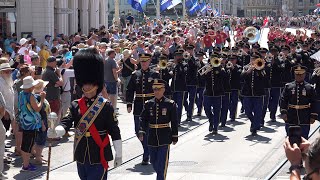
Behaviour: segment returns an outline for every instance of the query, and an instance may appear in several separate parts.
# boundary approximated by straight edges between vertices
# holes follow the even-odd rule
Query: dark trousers
[[[194,107],[196,96],[197,90],[197,86],[187,86],[188,94],[188,98],[189,102],[188,100],[187,111],[187,116],[188,118],[192,118]]]
[[[275,88],[271,88],[270,93],[269,103],[270,119],[275,120],[276,118],[276,114],[279,102],[281,92],[281,88],[279,87],[273,87]]]
[[[308,138],[310,130],[310,125],[300,125],[302,134],[302,137],[306,139],[307,141],[308,139]],[[289,133],[289,129],[290,125],[289,124],[285,124],[285,129],[288,137]]]
[[[203,107],[203,97],[204,87],[199,87],[197,88],[196,97],[196,103],[198,111],[198,112],[196,113],[201,114]]]
[[[104,169],[102,165],[103,164],[95,164],[91,165],[89,159],[88,160],[89,155],[87,153],[86,157],[85,162],[86,163],[82,164],[78,162],[77,163],[77,167],[79,178],[82,180],[95,180],[99,179],[103,180],[107,180],[107,170]]]
[[[150,161],[153,167],[157,174],[157,180],[165,180],[166,178],[167,170],[169,159],[169,157],[170,145],[163,145],[165,146],[153,147],[149,146],[150,154]]]
[[[177,105],[177,116],[178,124],[180,124],[181,123],[182,109],[184,101],[184,92],[174,92],[173,95],[173,99]]]
[[[261,119],[262,115],[263,97],[264,96],[252,97],[248,97],[248,96],[243,98],[243,104],[245,109],[245,113],[248,118],[251,122],[251,124],[250,131],[252,132],[258,130],[260,127]]]
[[[267,89],[263,90],[265,91],[265,95],[263,97],[262,115],[261,122],[262,126],[265,122],[265,117],[267,110],[268,106],[269,106],[270,90],[268,87]]]
[[[220,119],[221,124],[224,125],[226,124],[228,110],[230,105],[230,97],[231,93],[227,92],[222,98],[221,114]]]
[[[232,90],[230,96],[230,106],[229,104],[230,118],[231,120],[235,120],[235,119],[237,115],[237,109],[239,97],[239,90]]]
[[[213,126],[213,129],[217,131],[218,129],[219,122],[221,113],[222,100],[222,96],[204,96],[204,109],[207,117],[208,117],[210,124],[210,126]]]
[[[145,134],[142,142],[140,141],[143,147],[144,152],[143,155],[143,161],[149,161],[149,150],[147,142],[148,142],[148,134],[149,130],[147,129],[146,129],[146,134]],[[140,125],[140,116],[134,116],[135,130],[135,132],[138,138],[139,135]]]

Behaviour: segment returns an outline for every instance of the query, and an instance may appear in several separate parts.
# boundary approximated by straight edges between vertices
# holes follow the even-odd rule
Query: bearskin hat
[[[77,52],[74,57],[73,64],[76,82],[81,88],[82,88],[84,84],[89,84],[98,85],[98,87],[97,94],[98,94],[102,91],[104,84],[104,65],[102,56],[100,56],[99,52],[94,48],[85,48],[87,49],[82,49]]]

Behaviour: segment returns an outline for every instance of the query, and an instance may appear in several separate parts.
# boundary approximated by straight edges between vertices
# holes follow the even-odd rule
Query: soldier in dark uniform
[[[164,54],[163,54],[159,56],[159,61],[163,61],[167,63],[167,66],[165,67],[160,67],[159,73],[160,75],[160,79],[162,79],[168,83],[170,82],[168,81],[172,78],[172,74],[173,74],[171,70],[170,72],[170,67],[168,67],[168,56]]]
[[[222,96],[225,94],[224,89],[223,82],[226,76],[226,73],[224,69],[218,64],[210,64],[213,66],[211,71],[206,74],[204,74],[205,78],[205,83],[206,87],[204,93],[204,103],[203,101],[205,113],[209,120],[209,132],[213,132],[211,133],[216,134],[218,133],[218,127],[220,119],[222,102]],[[218,54],[214,54],[210,57],[213,58],[219,58]]]
[[[242,71],[242,67],[239,65],[237,63],[238,56],[234,55],[229,55],[228,60],[229,58],[229,62],[231,62],[233,66],[230,69],[230,83],[231,87],[230,102],[229,110],[230,112],[230,117],[231,121],[235,121],[235,119],[237,115],[237,109],[239,97],[239,92],[241,88],[241,81],[240,76]]]
[[[141,69],[134,71],[128,84],[126,93],[127,109],[128,113],[130,113],[132,109],[132,103],[134,103],[133,111],[135,126],[135,132],[138,137],[140,125],[140,115],[142,111],[146,101],[153,98],[154,94],[152,88],[152,81],[155,79],[159,79],[159,73],[149,68],[150,63],[151,55],[146,53],[144,54],[139,54]],[[142,143],[144,151],[143,156],[142,165],[147,165],[149,161],[149,150],[147,144],[147,136]]]
[[[245,113],[248,118],[251,122],[250,133],[251,131],[252,135],[256,135],[257,134],[257,130],[260,129],[260,126],[262,115],[263,97],[264,93],[266,73],[263,67],[258,67],[257,64],[257,59],[258,59],[262,58],[257,54],[253,54],[251,63],[249,65],[245,66],[241,75],[244,80],[244,82],[241,93],[243,97],[243,104],[245,111]]]
[[[194,45],[190,44],[187,44],[185,48],[186,48],[186,50],[190,55],[190,59],[187,59],[186,62],[188,65],[186,78],[188,97],[188,103],[184,104],[187,106],[187,121],[192,121],[192,118],[194,107],[196,96],[197,87],[197,83],[196,78],[197,80],[197,75],[199,64],[194,57]]]
[[[264,90],[265,92],[263,96],[263,100],[262,115],[262,119],[261,117],[262,122],[259,124],[262,126],[264,126],[264,120],[267,110],[269,103],[270,92],[271,86],[270,76],[271,68],[272,65],[271,65],[274,61],[274,55],[270,54],[267,55],[268,50],[264,48],[260,48],[259,51],[259,52],[261,56],[265,61],[266,63],[265,68],[266,76],[264,86],[265,84]],[[273,51],[275,51],[278,49],[274,47]],[[270,46],[270,50],[272,47],[274,46]]]
[[[72,127],[73,123],[75,127],[75,141],[74,158],[77,162],[77,168],[80,179],[107,179],[108,161],[113,160],[112,150],[109,141],[109,135],[111,135],[116,153],[115,158],[115,167],[120,166],[122,159],[122,142],[117,120],[112,105],[105,99],[99,95],[103,88],[104,84],[104,79],[103,60],[96,49],[91,48],[80,50],[74,57],[73,65],[75,73],[75,78],[78,84],[82,89],[84,96],[80,99],[73,101],[66,117],[63,118],[61,123],[67,132]]]
[[[175,52],[175,56],[174,63],[175,63],[173,73],[173,77],[171,83],[171,90],[173,93],[173,100],[176,102],[177,106],[177,116],[178,124],[180,125],[181,122],[182,110],[183,105],[184,101],[184,95],[187,90],[186,79],[186,73],[188,68],[187,64],[183,62],[183,55],[184,51],[183,49],[179,49]]]
[[[271,53],[274,57],[273,61],[271,62],[270,67],[269,75],[271,88],[270,91],[270,97],[266,100],[270,102],[269,103],[268,107],[270,112],[270,116],[271,122],[275,122],[276,120],[276,114],[280,97],[282,84],[281,80],[282,72],[283,68],[281,67],[281,63],[278,57],[278,49],[274,47],[273,48],[271,47],[270,49]]]
[[[231,85],[230,83],[231,71],[231,67],[228,68],[226,65],[227,65],[227,61],[228,55],[223,53],[221,56],[222,58],[222,67],[223,67],[225,71],[225,75],[223,81],[224,94],[222,97],[221,113],[220,118],[221,127],[225,127],[227,118],[228,111],[230,104]]]
[[[157,180],[165,180],[166,178],[167,170],[169,159],[170,146],[171,142],[174,146],[178,141],[178,125],[176,113],[177,107],[174,101],[169,99],[164,96],[165,88],[165,81],[161,80],[155,80],[152,87],[155,95],[155,97],[147,101],[141,114],[141,127],[139,133],[139,138],[142,142],[145,137],[144,134],[148,134],[148,144],[150,152],[151,163],[153,167],[157,174]],[[150,131],[147,133],[145,132]]]
[[[290,47],[288,46],[283,46],[282,45],[281,50],[284,54],[284,60],[285,61],[281,62],[282,72],[281,79],[282,83],[282,87],[284,87],[285,84],[293,81],[293,78],[292,69],[295,65],[295,61],[294,58],[290,52]]]
[[[318,119],[318,115],[316,109],[316,94],[315,90],[312,85],[305,81],[304,81],[306,74],[307,68],[300,65],[298,65],[293,68],[295,76],[295,81],[290,83],[286,84],[281,96],[280,105],[281,118],[285,121],[287,134],[288,136],[288,130],[290,126],[295,126],[297,125],[301,127],[302,133],[302,137],[308,139],[310,128],[310,124],[312,124]]]
[[[200,76],[199,72],[198,71],[197,78],[197,89],[196,98],[197,112],[197,116],[201,116],[202,111],[203,107],[203,94],[205,87],[205,80],[204,76]],[[199,51],[196,55],[199,61],[200,65],[199,69],[200,69],[205,66],[205,63],[203,61],[205,54],[203,51]]]

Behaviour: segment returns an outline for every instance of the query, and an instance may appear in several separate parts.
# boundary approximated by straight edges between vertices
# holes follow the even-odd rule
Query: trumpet
[[[298,53],[302,52],[302,48],[299,44],[298,46],[297,44],[295,52],[296,51]]]
[[[159,64],[160,69],[164,69],[167,68],[168,64],[167,60],[160,60],[158,66]]]
[[[241,48],[238,53],[238,56],[243,56],[243,50]]]
[[[234,67],[233,63],[229,61],[226,65],[226,68],[229,69],[233,69]]]
[[[265,65],[265,61],[262,59],[260,58],[258,58],[253,61],[253,65],[256,70],[260,70],[264,69]]]
[[[215,57],[210,59],[210,64],[214,67],[219,67],[221,65],[221,61],[223,61],[219,58]]]
[[[285,55],[283,52],[280,52],[278,56],[279,61],[281,62],[286,60]]]
[[[191,57],[190,53],[186,51],[183,53],[183,58],[187,60],[189,60]]]

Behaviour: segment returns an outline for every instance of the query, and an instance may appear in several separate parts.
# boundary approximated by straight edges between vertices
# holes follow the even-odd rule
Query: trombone
[[[221,64],[221,59],[216,57],[210,59],[210,63],[207,64],[198,70],[198,72],[201,76],[208,73],[215,67],[219,67]]]

